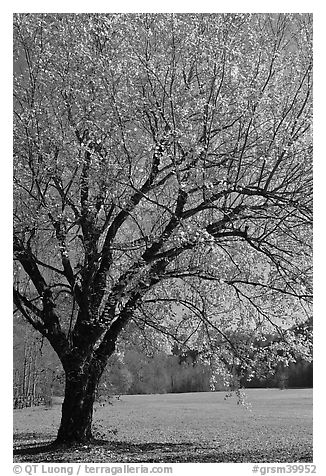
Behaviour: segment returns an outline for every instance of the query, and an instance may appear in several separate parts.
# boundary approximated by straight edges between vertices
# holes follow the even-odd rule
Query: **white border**
[[[12,459],[12,314],[11,286],[12,272],[12,236],[11,232],[12,214],[12,83],[12,13],[17,12],[61,12],[65,13],[90,12],[204,12],[248,12],[252,13],[279,12],[312,12],[314,16],[314,75],[315,79],[314,96],[314,197],[315,206],[314,237],[314,267],[315,319],[314,328],[315,332],[314,347],[315,351],[314,372],[314,462],[317,466],[317,474],[323,474],[322,468],[326,469],[322,435],[325,434],[323,418],[325,411],[325,364],[323,352],[326,337],[325,326],[325,306],[324,301],[326,264],[325,259],[326,237],[324,225],[326,218],[325,207],[326,203],[325,176],[326,151],[325,138],[326,133],[325,74],[326,17],[322,2],[290,1],[261,2],[257,1],[242,2],[236,1],[204,1],[190,2],[169,0],[161,3],[150,1],[134,2],[122,0],[118,2],[100,1],[66,1],[46,2],[38,0],[29,2],[15,1],[2,6],[0,18],[0,36],[2,73],[1,78],[2,108],[0,134],[1,152],[0,156],[3,179],[0,195],[1,211],[0,217],[1,261],[1,322],[2,339],[0,346],[1,379],[2,387],[0,394],[1,423],[1,434],[0,455],[4,474],[11,473]],[[208,474],[250,474],[252,465],[244,464],[179,464],[173,474],[189,474],[189,469],[197,472],[203,470]]]

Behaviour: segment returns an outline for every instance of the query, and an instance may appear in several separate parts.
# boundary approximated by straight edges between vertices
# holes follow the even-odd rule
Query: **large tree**
[[[293,333],[293,326],[310,317],[311,233],[311,17],[306,14],[21,14],[14,15],[14,303],[20,314],[49,341],[61,361],[66,376],[65,393],[58,443],[90,440],[93,405],[99,379],[123,329],[149,326],[180,342],[199,347],[229,372],[232,366],[255,370],[261,361],[270,366],[275,359],[289,359],[293,353],[305,355],[309,352],[308,333]],[[279,334],[276,344],[268,346],[269,358],[255,342],[274,332]]]

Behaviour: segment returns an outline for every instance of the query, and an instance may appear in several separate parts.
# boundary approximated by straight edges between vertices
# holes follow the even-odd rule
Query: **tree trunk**
[[[66,371],[65,394],[62,409],[62,414],[61,421],[56,441],[58,444],[64,443],[68,444],[86,442],[92,440],[92,431],[91,431],[93,412],[93,407],[96,395],[97,388],[102,371],[95,369],[90,370],[90,368],[83,369],[79,368],[71,371]]]

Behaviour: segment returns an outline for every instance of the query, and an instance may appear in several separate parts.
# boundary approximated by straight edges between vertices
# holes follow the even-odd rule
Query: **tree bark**
[[[88,366],[84,369],[81,365],[78,369],[66,370],[65,394],[62,409],[62,414],[61,421],[57,436],[56,443],[60,444],[64,443],[69,444],[87,442],[92,440],[92,425],[93,409],[97,388],[103,369],[94,368],[90,369]]]

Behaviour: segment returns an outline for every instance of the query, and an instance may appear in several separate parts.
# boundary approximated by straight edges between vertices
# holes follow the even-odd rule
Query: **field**
[[[92,462],[96,463],[141,462],[312,462],[312,389],[279,390],[275,389],[252,389],[246,391],[248,406],[239,405],[235,396],[225,399],[225,393],[201,393],[123,396],[114,400],[112,405],[97,406],[94,415],[95,436],[99,439],[96,443],[82,447],[53,449],[45,446],[55,437],[60,420],[60,405],[56,404],[51,409],[37,408],[14,410],[14,461],[19,462]]]

